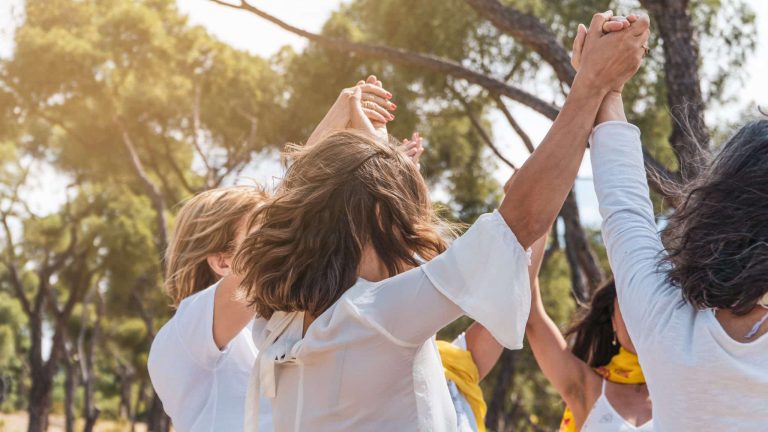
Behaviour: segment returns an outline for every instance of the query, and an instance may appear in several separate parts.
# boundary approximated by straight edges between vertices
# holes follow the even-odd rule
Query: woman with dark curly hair
[[[603,220],[603,235],[616,282],[620,306],[628,329],[637,350],[654,404],[654,424],[658,429],[667,431],[763,431],[768,429],[768,256],[768,120],[748,123],[724,145],[717,156],[690,185],[686,187],[666,230],[664,246],[658,233],[646,179],[639,130],[626,122],[621,99],[619,95],[605,100],[591,138],[591,154],[596,191]]]

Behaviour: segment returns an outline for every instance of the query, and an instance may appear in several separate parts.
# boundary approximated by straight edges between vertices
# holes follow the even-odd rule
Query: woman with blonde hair
[[[548,231],[573,183],[599,106],[609,90],[620,86],[638,70],[648,33],[648,19],[640,19],[622,32],[603,34],[602,28],[610,13],[594,15],[582,54],[582,65],[561,113],[540,145],[517,174],[497,212],[483,216],[449,247],[444,237],[446,226],[434,213],[424,181],[413,163],[388,142],[380,141],[358,105],[350,121],[366,133],[336,132],[309,148],[294,149],[289,155],[293,161],[275,195],[256,211],[249,225],[259,228],[248,234],[234,260],[234,270],[242,276],[247,300],[257,311],[252,333],[259,352],[248,390],[246,431],[259,430],[259,395],[271,398],[276,431],[403,430],[456,431],[456,416],[433,337],[438,330],[464,314],[484,325],[504,347],[520,349],[530,304],[527,248]]]
[[[148,369],[152,383],[177,431],[242,430],[242,411],[247,389],[241,383],[246,381],[256,355],[248,325],[254,314],[236,298],[237,281],[230,277],[232,256],[245,233],[245,220],[269,196],[262,189],[252,186],[235,186],[204,191],[187,201],[177,216],[175,232],[166,254],[167,269],[166,290],[177,310],[173,318],[160,329],[153,342],[148,361]],[[262,430],[271,430],[271,418],[268,401],[260,413]]]
[[[179,212],[174,233],[166,254],[167,269],[166,290],[177,309],[175,315],[159,331],[153,342],[148,361],[148,367],[151,381],[178,431],[242,431],[248,376],[257,356],[248,324],[253,320],[254,312],[237,295],[239,279],[231,274],[231,260],[245,232],[247,217],[269,197],[261,188],[250,186],[236,186],[205,191],[188,200]],[[332,131],[348,127],[352,98],[365,99],[367,104],[360,110],[381,128],[394,117],[387,112],[395,107],[389,100],[391,96],[372,75],[351,89],[345,89],[307,141],[307,146],[311,146]],[[260,411],[260,430],[273,430],[269,403],[265,400]],[[421,154],[421,145],[406,140],[401,150],[411,156]]]

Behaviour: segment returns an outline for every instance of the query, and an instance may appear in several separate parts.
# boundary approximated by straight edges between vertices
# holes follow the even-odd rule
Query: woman
[[[718,155],[684,191],[666,230],[666,248],[658,234],[645,173],[639,130],[626,122],[620,93],[606,97],[590,141],[595,186],[603,220],[602,232],[611,266],[615,275],[620,307],[629,333],[640,357],[654,404],[654,424],[657,429],[667,431],[764,431],[768,426],[768,296],[768,120],[748,123],[721,148]]]
[[[245,382],[257,354],[247,324],[254,315],[235,300],[236,283],[229,277],[232,257],[245,232],[242,228],[246,216],[265,201],[267,194],[257,187],[237,186],[211,190],[198,194],[185,203],[178,215],[172,241],[166,253],[167,270],[166,289],[177,310],[173,318],[162,327],[153,341],[148,360],[148,368],[151,381],[176,429],[182,431],[242,430],[243,406],[246,394]],[[268,400],[261,411],[261,430],[272,430]]]
[[[589,304],[565,335],[574,337],[574,345],[570,351],[565,338],[544,309],[537,280],[532,279],[532,310],[526,329],[526,335],[538,364],[547,378],[560,394],[568,407],[561,423],[561,431],[603,431],[607,432],[642,431],[652,431],[652,409],[650,397],[638,359],[619,311],[614,282],[608,282],[594,293]],[[541,262],[540,255],[535,252],[534,266]]]
[[[276,430],[336,431],[341,430],[456,430],[456,418],[432,336],[442,327],[464,314],[477,319],[507,348],[520,348],[530,303],[526,248],[547,232],[574,181],[600,102],[612,87],[620,86],[636,72],[641,60],[641,46],[647,38],[648,20],[639,20],[623,33],[602,34],[602,25],[611,15],[595,14],[582,55],[582,66],[563,109],[544,141],[519,171],[497,213],[483,216],[448,248],[442,236],[445,225],[435,217],[423,180],[413,164],[388,143],[374,140],[375,130],[358,108],[350,120],[367,134],[343,132],[331,135],[314,146],[293,152],[293,162],[274,197],[256,211],[251,223],[259,228],[248,235],[234,260],[235,271],[242,276],[247,299],[258,310],[252,333],[260,353],[252,374],[247,405],[246,431],[258,430],[258,395],[271,397]],[[418,256],[428,261],[419,267]]]
[[[148,361],[148,369],[152,383],[178,431],[242,431],[248,376],[257,356],[248,324],[253,320],[253,311],[235,295],[239,280],[231,275],[231,261],[235,250],[245,234],[244,226],[248,215],[266,200],[267,194],[257,187],[238,186],[211,190],[198,194],[185,203],[178,215],[172,241],[166,253],[167,270],[166,289],[177,312],[161,329],[153,341]],[[368,103],[361,111],[381,128],[393,117],[386,112],[394,108],[389,95],[374,75],[356,86]],[[333,130],[346,128],[349,121],[350,104],[348,95],[355,92],[351,89],[345,89],[327,115],[314,131],[307,144],[312,145]],[[260,430],[273,430],[269,401],[265,399],[260,415]],[[419,142],[405,140],[401,150],[415,158],[423,151]]]

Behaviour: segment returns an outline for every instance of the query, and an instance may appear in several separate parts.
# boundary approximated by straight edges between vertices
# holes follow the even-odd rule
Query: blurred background
[[[248,3],[204,0],[2,0],[0,8],[0,431],[168,431],[170,424],[148,380],[145,359],[154,334],[173,312],[163,291],[162,256],[180,204],[195,193],[222,185],[260,183],[273,188],[280,179],[279,151],[286,142],[303,142],[342,89],[373,72],[394,95],[398,108],[389,133],[402,138],[417,130],[427,139],[421,168],[435,199],[451,219],[469,222],[498,205],[504,180],[521,165],[546,133],[575,76],[567,55],[578,22],[588,23],[593,13],[611,8],[619,15],[641,10],[652,15],[651,53],[624,93],[629,119],[642,129],[648,164],[660,173],[661,182],[652,185],[661,225],[668,207],[662,182],[685,182],[695,176],[701,155],[711,155],[736,126],[758,115],[757,104],[768,104],[768,4],[760,0],[664,0],[616,1],[576,0],[252,0]],[[541,280],[545,304],[555,320],[564,325],[610,273],[599,234],[599,219],[587,157],[553,232]],[[539,372],[529,351],[507,352],[483,385],[489,408],[487,423],[490,430],[556,431],[564,404]],[[453,337],[470,324],[462,319],[443,331],[442,337]]]

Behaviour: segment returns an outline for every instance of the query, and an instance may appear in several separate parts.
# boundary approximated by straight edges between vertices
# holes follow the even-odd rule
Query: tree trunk
[[[162,403],[153,388],[152,391],[152,397],[147,420],[147,428],[148,432],[169,432],[170,428],[170,420],[164,411]]]
[[[78,379],[74,362],[70,356],[67,356],[64,361],[65,379],[65,428],[66,432],[74,432],[75,428],[75,391],[78,384]]]
[[[653,17],[654,23],[663,42],[664,62],[664,74],[667,90],[667,101],[670,110],[675,117],[672,123],[672,130],[669,141],[678,158],[682,180],[687,181],[696,177],[707,161],[709,146],[709,133],[704,120],[704,111],[705,107],[700,86],[699,69],[699,48],[693,33],[693,24],[688,11],[689,0],[641,0],[641,4],[646,8]]]
[[[28,409],[29,419],[28,432],[46,432],[48,424],[48,417],[51,406],[51,400],[52,380],[45,370],[35,370],[36,368],[32,370],[31,377],[32,383],[29,396]]]
[[[486,416],[485,425],[491,430],[495,430],[500,431],[505,429],[506,421],[506,403],[508,399],[507,395],[512,387],[514,381],[516,357],[516,352],[505,349],[499,361],[500,365],[500,370],[495,384],[493,388],[492,395]]]

